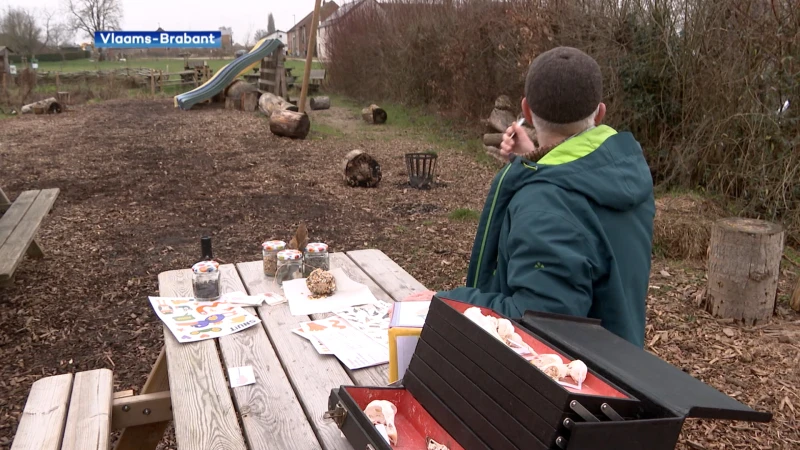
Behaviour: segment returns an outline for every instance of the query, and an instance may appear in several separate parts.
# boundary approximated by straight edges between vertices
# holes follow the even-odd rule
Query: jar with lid
[[[194,296],[197,301],[214,301],[219,299],[220,295],[220,276],[219,263],[212,260],[210,261],[201,261],[197,263],[192,267],[193,277],[193,286]]]
[[[303,253],[298,250],[291,250],[283,250],[277,253],[277,268],[275,278],[275,282],[280,286],[286,281],[301,278],[303,278]]]
[[[328,248],[327,244],[323,243],[309,243],[306,247],[304,255],[304,276],[307,277],[316,269],[321,269],[325,271],[330,271],[330,264]]]
[[[277,268],[277,253],[285,249],[286,245],[285,241],[276,240],[273,240],[262,243],[263,269],[266,276],[275,276]]]

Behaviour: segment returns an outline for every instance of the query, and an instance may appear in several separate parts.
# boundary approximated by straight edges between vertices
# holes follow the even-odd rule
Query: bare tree
[[[256,41],[260,40],[264,38],[270,34],[267,30],[261,29],[257,29],[259,30],[256,30],[254,35]]]
[[[93,40],[96,32],[101,31],[119,30],[121,21],[123,14],[121,0],[67,0],[67,9],[71,22],[71,26],[74,31],[79,31],[85,33],[89,38]],[[104,54],[101,48],[100,56],[103,60]]]
[[[17,52],[32,57],[46,44],[43,40],[43,34],[41,26],[37,24],[36,17],[31,11],[21,8],[8,8],[5,14],[0,20],[0,34],[4,34],[9,46]]]

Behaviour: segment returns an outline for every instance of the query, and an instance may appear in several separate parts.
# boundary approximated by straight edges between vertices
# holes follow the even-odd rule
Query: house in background
[[[0,73],[10,73],[9,55],[15,53],[11,49],[5,46],[0,46]]]
[[[308,41],[311,28],[311,24],[313,20],[313,11],[312,11],[287,32],[288,47],[290,56],[305,57],[308,49]],[[320,9],[319,21],[320,23],[326,20],[339,9],[339,5],[333,1],[324,1]]]
[[[358,11],[367,11],[371,9],[381,14],[385,11],[379,7],[382,5],[375,0],[354,0],[345,3],[339,8],[328,18],[322,21],[318,28],[316,45],[317,55],[320,61],[328,61],[330,52],[328,50],[328,39],[332,27],[350,15]]]
[[[220,27],[219,29],[221,32],[221,46],[222,46],[221,50],[226,51],[231,50],[233,45],[232,32],[232,27]]]
[[[279,40],[283,43],[284,47],[288,47],[288,45],[287,32],[279,30],[277,30],[272,33],[268,34],[265,38],[268,39],[272,39]]]

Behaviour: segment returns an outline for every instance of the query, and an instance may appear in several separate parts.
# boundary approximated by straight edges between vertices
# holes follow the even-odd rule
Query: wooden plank
[[[260,85],[264,85],[273,86],[275,85],[275,82],[271,80],[268,80],[260,79],[259,82]]]
[[[63,442],[61,450],[108,450],[110,446],[111,419],[113,392],[113,372],[108,369],[99,369],[75,374]]]
[[[0,244],[0,284],[10,277],[22,259],[25,251],[30,245],[44,218],[50,210],[58,194],[59,189],[47,189],[40,192],[33,203],[27,211],[17,227],[10,234],[4,244]],[[1,222],[9,214],[11,210],[0,220]]]
[[[333,253],[330,255],[331,261],[331,268],[337,268],[343,270],[350,279],[368,286],[375,297],[379,300],[389,303],[395,302],[391,297],[369,278],[350,258],[343,253]],[[359,385],[372,386],[384,386],[388,384],[388,363],[383,365],[351,371],[345,367],[350,374],[351,378]],[[324,318],[333,314],[315,314],[311,316],[315,320]]]
[[[32,205],[40,191],[36,190],[22,192],[15,201],[3,215],[0,219],[0,248],[4,245],[11,234],[18,225]]]
[[[405,297],[414,292],[426,290],[425,286],[419,282],[381,251],[376,249],[367,249],[347,252],[347,254],[362,270],[368,274],[371,279],[385,291],[396,301],[402,301]]]
[[[170,422],[157,423],[137,426],[124,429],[121,434],[115,446],[115,450],[154,450],[163,437],[165,431]],[[165,349],[163,347],[142,389],[141,394],[150,394],[160,392],[169,391],[169,383]]]
[[[10,200],[3,191],[1,187],[0,189],[0,214],[4,213],[8,208],[11,204]]]
[[[142,425],[148,424],[169,422],[172,418],[170,391],[164,391],[150,394],[136,395],[128,395],[117,398],[115,393],[112,405],[112,419],[111,430],[131,428]]]
[[[276,73],[276,69],[270,68],[263,68],[259,70],[261,74],[270,74],[274,75]]]
[[[321,448],[274,350],[262,325],[258,325],[218,339],[226,368],[252,366],[257,383],[232,389],[250,449],[254,450],[269,449],[284,449],[309,450]],[[247,291],[233,265],[222,265],[221,270],[226,281],[222,286],[222,292]],[[255,308],[244,308],[250,312],[256,314]]]
[[[327,409],[327,404],[331,389],[344,385],[352,385],[353,382],[336,358],[331,355],[319,355],[307,340],[290,332],[302,322],[311,320],[308,316],[292,316],[287,303],[273,306],[263,306],[258,308],[262,323],[282,363],[297,396],[300,400],[309,421],[324,449],[352,449],[333,421],[323,421],[323,415]],[[272,278],[264,275],[262,261],[236,264],[246,288],[251,294],[271,292],[282,293],[281,288],[273,284]]]
[[[33,383],[11,446],[11,450],[60,450],[73,379],[73,374],[64,374],[40,379]]]
[[[218,449],[242,450],[246,448],[214,340],[207,340],[191,343],[179,343],[168,328],[164,327],[165,343],[173,411],[175,431],[178,447],[182,450],[197,450]],[[159,273],[159,291],[161,296],[184,297],[193,297],[190,268]],[[226,271],[226,280],[232,275],[231,271]]]

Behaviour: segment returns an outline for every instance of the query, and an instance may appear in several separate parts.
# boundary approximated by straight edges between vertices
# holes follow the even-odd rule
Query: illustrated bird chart
[[[161,297],[148,297],[156,313],[180,343],[193,342],[221,337],[235,333],[260,323],[260,319],[239,306],[224,302],[199,302],[191,298]]]

